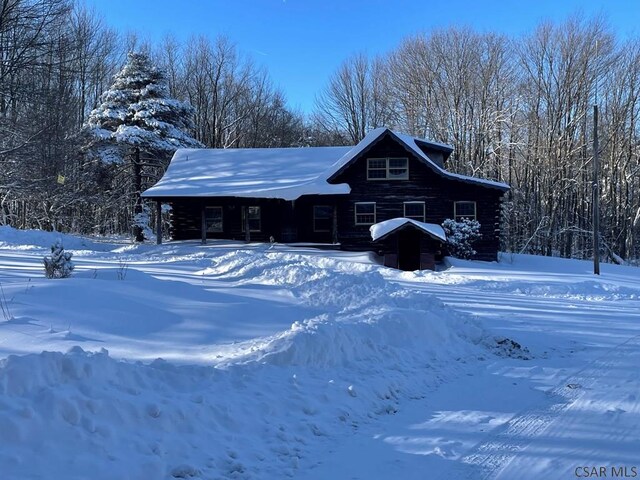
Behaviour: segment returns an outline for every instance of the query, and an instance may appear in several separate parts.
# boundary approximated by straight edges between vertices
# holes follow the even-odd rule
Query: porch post
[[[250,233],[249,212],[249,206],[245,206],[244,209],[244,219],[245,237],[245,241],[249,244],[251,240]]]
[[[162,212],[161,203],[158,199],[158,201],[156,201],[156,227],[157,243],[158,245],[162,244]]]
[[[337,225],[338,223],[337,206],[338,205],[334,204],[333,209],[332,230],[332,240],[333,244],[337,244],[338,242],[338,231]]]
[[[202,205],[201,210],[201,241],[202,245],[206,244],[207,233],[206,222],[206,214],[205,205]]]
[[[297,218],[295,205],[296,201],[292,199],[291,204],[290,216],[291,224],[291,233],[292,235],[290,239],[290,243],[294,243],[298,241],[298,222]]]

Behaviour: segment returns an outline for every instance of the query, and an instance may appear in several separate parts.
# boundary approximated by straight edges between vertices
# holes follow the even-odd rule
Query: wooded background
[[[601,209],[602,254],[640,260],[640,157],[638,123],[640,104],[640,42],[638,38],[620,39],[601,18],[572,17],[561,23],[541,23],[532,33],[515,38],[459,27],[427,32],[408,37],[392,51],[375,58],[357,52],[332,73],[327,71],[327,86],[317,94],[315,111],[304,114],[288,107],[286,93],[274,85],[267,71],[238,49],[230,38],[195,37],[183,43],[169,37],[157,44],[142,43],[134,34],[119,34],[103,22],[97,14],[66,0],[0,0],[0,224],[86,233],[110,234],[130,232],[134,206],[115,165],[91,161],[81,154],[80,130],[132,50],[146,52],[168,77],[171,96],[190,102],[196,111],[193,136],[207,146],[232,148],[355,144],[372,128],[382,126],[455,146],[447,167],[451,171],[505,181],[513,187],[504,204],[504,250],[581,258],[593,255],[591,238],[593,103],[600,106]]]

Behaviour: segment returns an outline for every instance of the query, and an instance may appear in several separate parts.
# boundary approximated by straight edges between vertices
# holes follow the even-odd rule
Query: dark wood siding
[[[426,165],[411,152],[400,145],[387,135],[376,143],[357,160],[332,181],[332,183],[348,183],[351,188],[351,194],[338,200],[338,239],[343,249],[350,250],[375,250],[377,246],[372,244],[368,226],[355,225],[355,202],[376,202],[376,222],[404,216],[404,202],[417,201],[425,201],[425,222],[440,224],[447,218],[454,218],[454,202],[468,200],[477,202],[477,219],[480,223],[482,238],[474,247],[478,252],[476,258],[486,260],[496,260],[499,247],[499,219],[501,191],[476,184],[445,178]],[[409,157],[409,180],[367,180],[367,158],[401,157]]]
[[[314,232],[313,207],[317,205],[325,205],[333,208],[336,202],[334,196],[304,196],[295,201],[287,201],[276,199],[248,199],[231,197],[193,198],[179,198],[163,199],[163,202],[168,203],[172,206],[171,219],[171,235],[174,240],[201,239],[201,213],[203,206],[219,206],[223,208],[223,232],[209,232],[206,238],[219,239],[246,240],[242,224],[242,207],[247,206],[261,206],[261,232],[251,232],[251,241],[267,242],[272,235],[276,242],[287,243],[295,242],[316,243],[332,243],[332,232]]]
[[[397,143],[390,134],[385,134],[362,153],[360,157],[331,181],[336,184],[347,183],[351,188],[351,193],[347,195],[330,196],[314,195],[304,196],[293,202],[273,199],[251,199],[230,197],[192,198],[163,198],[159,200],[172,205],[172,236],[177,240],[201,238],[201,214],[203,206],[221,206],[223,210],[223,232],[208,233],[207,238],[245,240],[245,234],[242,230],[242,207],[255,205],[261,207],[261,232],[251,232],[251,241],[269,241],[271,236],[278,242],[328,243],[333,242],[333,232],[314,232],[313,206],[322,205],[335,207],[337,214],[337,239],[342,249],[361,251],[369,250],[384,254],[396,254],[391,243],[372,243],[370,234],[369,225],[355,225],[355,202],[376,202],[376,222],[404,216],[404,203],[418,201],[425,202],[425,222],[439,224],[448,218],[454,218],[454,201],[476,201],[477,219],[480,223],[482,237],[474,247],[478,252],[476,259],[496,260],[499,247],[500,205],[503,193],[498,189],[446,177],[427,165],[412,151]],[[367,180],[367,158],[383,158],[388,157],[408,157],[409,180]],[[441,247],[425,237],[420,250],[438,252]],[[442,152],[434,152],[440,155],[436,161],[442,161]]]
[[[223,232],[207,232],[207,238],[220,239],[245,240],[245,234],[242,223],[242,208],[248,206],[260,206],[261,212],[261,232],[250,232],[252,241],[268,242],[272,235],[276,241],[281,241],[284,228],[287,224],[286,206],[284,201],[272,199],[249,199],[230,197],[212,197],[210,198],[172,198],[163,200],[171,205],[172,209],[171,220],[171,237],[176,240],[197,239],[201,238],[201,214],[203,206],[220,206],[223,210]]]
[[[313,196],[304,196],[294,202],[295,217],[298,230],[298,241],[312,243],[332,243],[332,233],[331,229],[327,232],[318,232],[314,231],[314,206],[328,206],[333,208],[336,202],[336,196],[315,195]]]

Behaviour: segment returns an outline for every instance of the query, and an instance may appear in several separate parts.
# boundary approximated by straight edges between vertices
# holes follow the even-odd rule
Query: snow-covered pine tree
[[[193,127],[194,110],[190,104],[170,97],[166,74],[153,65],[148,55],[144,53],[129,53],[127,62],[119,73],[115,75],[113,85],[101,96],[101,104],[91,112],[83,128],[82,136],[85,140],[83,150],[90,156],[103,162],[118,164],[130,174],[134,206],[133,214],[139,217],[143,212],[141,194],[143,187],[143,177],[154,183],[158,178],[162,169],[177,148],[198,148],[204,146],[188,133]],[[133,224],[136,241],[144,240],[143,230],[138,224]]]
[[[46,278],[66,278],[70,276],[75,266],[71,260],[72,254],[69,252],[65,252],[61,240],[57,240],[51,247],[51,257],[45,256],[43,260],[44,261],[45,273]]]

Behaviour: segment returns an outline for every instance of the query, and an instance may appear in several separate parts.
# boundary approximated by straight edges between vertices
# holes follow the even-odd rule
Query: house
[[[480,221],[482,238],[474,246],[479,260],[496,260],[499,246],[500,208],[502,196],[509,188],[507,184],[451,173],[443,167],[453,150],[450,146],[397,133],[385,128],[370,131],[361,142],[352,147],[271,148],[251,149],[181,149],[176,152],[165,174],[158,183],[143,193],[143,197],[157,202],[158,212],[162,203],[172,206],[171,232],[173,239],[230,239],[265,242],[272,239],[278,242],[331,245],[344,250],[373,251],[383,256],[385,265],[408,270],[431,268],[443,252],[445,237],[440,224],[447,218],[472,218]]]

